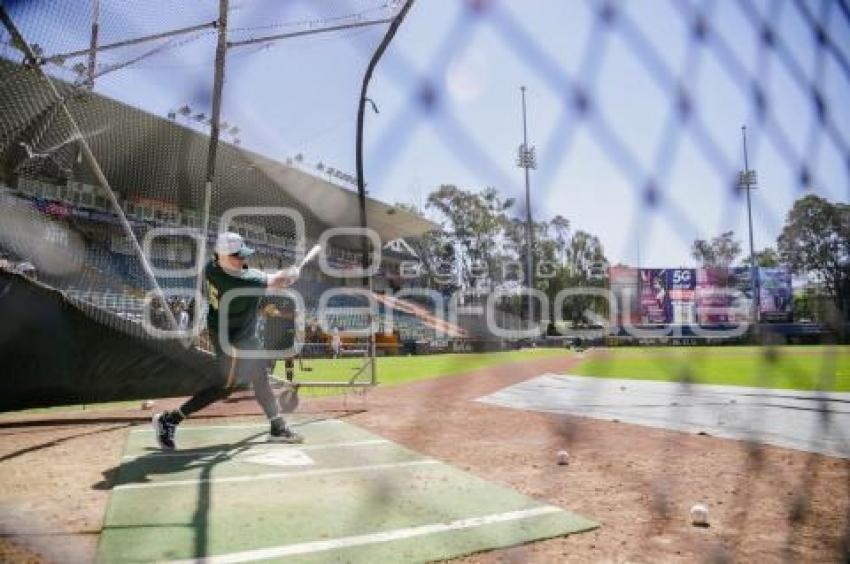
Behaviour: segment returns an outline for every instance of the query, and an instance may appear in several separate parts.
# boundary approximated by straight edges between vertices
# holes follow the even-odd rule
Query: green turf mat
[[[151,448],[152,437],[146,428],[131,432],[114,485],[99,546],[99,560],[106,562],[191,560],[204,557],[225,562],[251,561],[322,562],[415,562],[437,560],[593,529],[596,523],[562,509],[547,505],[405,448],[343,421],[327,420],[300,423],[299,429],[307,438],[305,445],[280,445],[264,443],[265,426],[251,424],[182,426],[178,432],[180,451],[165,454]]]

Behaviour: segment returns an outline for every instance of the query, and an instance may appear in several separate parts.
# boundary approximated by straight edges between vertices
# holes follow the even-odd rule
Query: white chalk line
[[[561,512],[560,508],[553,506],[542,506],[534,508],[461,519],[449,522],[437,523],[353,536],[252,550],[194,559],[175,561],[171,564],[231,564],[314,553],[406,539],[433,534],[474,528],[483,526],[520,520]]]
[[[240,483],[267,480],[279,480],[295,478],[321,476],[349,473],[366,472],[417,466],[439,464],[439,460],[429,459],[423,459],[405,462],[381,464],[338,468],[320,469],[292,472],[284,472],[202,479],[194,479],[120,484],[113,488],[113,492],[118,491],[169,487],[192,486],[204,483],[218,484],[227,483]]]
[[[312,451],[339,448],[350,448],[364,446],[392,444],[392,441],[384,439],[358,441],[302,445],[296,444],[274,444],[267,441],[249,443],[250,447],[246,448],[175,451],[155,451],[134,455],[126,455],[121,458],[126,462],[143,458],[160,457],[196,457],[200,458],[213,457],[229,457],[235,454],[237,457],[275,452],[284,449],[307,451]],[[254,448],[256,446],[263,446],[268,447],[262,449]]]

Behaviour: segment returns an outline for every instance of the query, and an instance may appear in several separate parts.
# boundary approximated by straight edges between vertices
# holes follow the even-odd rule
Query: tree
[[[590,280],[593,276],[591,275],[593,271],[598,269],[602,265],[607,265],[607,260],[604,254],[604,250],[599,238],[579,229],[572,237],[566,250],[566,259],[565,266],[571,275],[578,277],[582,280]]]
[[[527,267],[528,252],[527,227],[525,219],[512,216],[513,199],[502,197],[495,188],[489,187],[481,191],[466,190],[446,183],[429,194],[426,207],[438,213],[441,220],[441,230],[411,243],[426,263],[440,257],[454,265],[462,287],[479,291],[489,288],[517,289],[525,281],[509,263],[519,264],[524,272]],[[534,221],[532,253],[535,270],[535,288],[546,293],[553,307],[557,294],[564,288],[582,286],[604,286],[608,263],[599,239],[585,231],[570,232],[570,220],[558,215],[550,220]],[[591,309],[604,314],[606,303],[598,298],[572,297],[565,304],[565,311],[569,311],[569,317],[578,323],[584,322],[584,310]],[[529,309],[528,301],[518,293],[501,301],[500,310],[524,316]],[[397,208],[421,214],[421,210],[398,204]]]
[[[413,215],[421,217],[425,217],[425,213],[415,204],[396,202],[393,207],[396,210],[404,211]],[[320,162],[316,167],[323,166]]]
[[[502,225],[504,248],[511,258],[518,259],[525,265],[527,260],[528,248],[528,233],[526,219],[515,218],[506,218]],[[551,261],[555,258],[556,246],[549,236],[550,223],[544,221],[532,222],[532,251],[535,265],[543,261]]]
[[[455,242],[459,251],[457,261],[461,279],[466,286],[475,288],[482,280],[491,278],[494,258],[499,247],[498,243],[506,218],[506,212],[515,204],[513,199],[502,199],[495,188],[490,187],[478,192],[461,189],[453,185],[442,185],[428,196],[427,207],[436,209],[444,217],[443,227],[447,235]]]
[[[584,231],[580,230],[575,232],[566,248],[564,265],[557,282],[559,286],[555,294],[563,288],[588,287],[605,287],[609,262],[605,256],[603,247],[598,237]],[[572,320],[574,324],[583,324],[587,322],[584,312],[590,310],[602,314],[607,313],[607,303],[600,298],[587,296],[573,296],[564,301],[564,313],[566,318]]]
[[[798,199],[787,215],[783,229],[777,241],[779,254],[783,261],[788,264],[795,273],[809,276],[817,282],[822,283],[828,295],[832,297],[837,310],[846,321],[850,317],[847,312],[850,307],[850,205],[839,203],[833,204],[823,198],[811,194]]]
[[[700,262],[703,267],[727,267],[731,265],[741,252],[741,246],[739,242],[735,240],[733,231],[727,231],[713,238],[709,241],[701,239],[695,240],[692,246],[692,254],[693,258]]]
[[[570,224],[569,220],[560,215],[556,215],[551,221],[550,224],[555,234],[554,240],[558,253],[559,259],[562,264],[565,260],[565,255],[566,247],[569,237]]]
[[[775,267],[779,266],[781,260],[779,254],[771,247],[767,247],[762,250],[755,253],[755,262],[758,267]],[[752,262],[751,258],[748,256],[742,261],[745,266],[751,266]]]
[[[421,273],[426,287],[439,288],[446,292],[452,292],[456,287],[456,277],[457,267],[454,243],[448,235],[443,230],[437,230],[424,233],[419,237],[405,239],[419,257],[422,267]]]

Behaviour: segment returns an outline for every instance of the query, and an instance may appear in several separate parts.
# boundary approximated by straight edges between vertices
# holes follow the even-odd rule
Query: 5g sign
[[[680,269],[672,271],[672,277],[671,281],[674,286],[684,286],[689,287],[692,283],[692,274],[691,270],[685,269]]]

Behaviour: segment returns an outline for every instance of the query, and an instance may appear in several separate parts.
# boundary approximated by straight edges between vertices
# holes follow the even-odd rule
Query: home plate
[[[284,450],[266,452],[245,458],[244,461],[252,463],[274,466],[308,466],[315,465],[314,460],[304,452],[300,450],[288,449]]]

